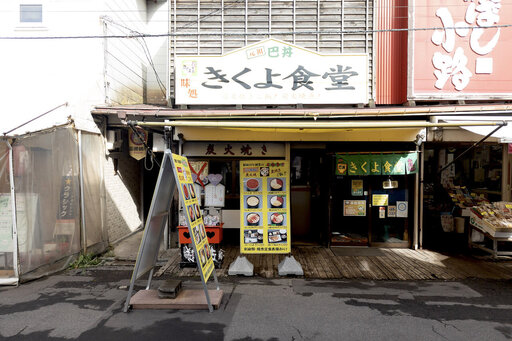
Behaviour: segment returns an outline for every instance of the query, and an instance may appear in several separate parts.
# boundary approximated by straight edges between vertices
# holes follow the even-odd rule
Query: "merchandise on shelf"
[[[464,186],[454,186],[446,189],[448,193],[454,204],[462,208],[468,207],[472,207],[476,205],[479,205],[483,203],[490,203],[482,194],[479,195],[473,192],[470,192],[468,188]]]
[[[508,231],[512,232],[512,202],[505,202],[501,201],[499,202],[489,203],[485,203],[475,206],[471,207],[471,212],[478,218],[482,220],[492,226],[494,230]]]

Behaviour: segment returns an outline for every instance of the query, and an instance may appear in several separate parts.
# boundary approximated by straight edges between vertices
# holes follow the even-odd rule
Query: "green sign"
[[[416,174],[418,170],[418,159],[416,151],[409,153],[397,153],[375,154],[371,153],[365,154],[340,154],[336,155],[336,175],[395,175]]]

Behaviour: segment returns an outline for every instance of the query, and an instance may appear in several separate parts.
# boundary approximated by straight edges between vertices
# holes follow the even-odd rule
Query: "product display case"
[[[478,248],[489,253],[495,258],[499,256],[512,256],[512,202],[501,202],[488,203],[475,206],[470,209],[470,224],[469,243],[470,247]]]

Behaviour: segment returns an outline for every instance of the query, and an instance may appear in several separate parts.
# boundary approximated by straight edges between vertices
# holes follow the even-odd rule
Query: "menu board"
[[[277,160],[260,161],[240,161],[240,196],[241,218],[240,241],[241,253],[273,253],[278,254],[291,252],[290,231],[290,215],[289,162]]]
[[[195,252],[195,257],[204,282],[206,283],[214,269],[214,265],[201,212],[199,205],[198,198],[193,181],[191,172],[187,158],[183,156],[172,154],[173,165],[175,177],[186,219],[190,236]]]

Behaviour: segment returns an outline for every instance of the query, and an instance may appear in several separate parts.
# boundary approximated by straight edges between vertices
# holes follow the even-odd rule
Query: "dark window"
[[[20,22],[25,23],[42,23],[42,5],[20,5]]]

